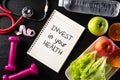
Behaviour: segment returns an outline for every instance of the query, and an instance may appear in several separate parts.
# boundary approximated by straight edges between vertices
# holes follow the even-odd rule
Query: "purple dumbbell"
[[[29,75],[32,74],[37,75],[38,74],[38,70],[36,65],[34,63],[30,65],[32,66],[31,67],[20,72],[16,74],[8,76],[9,75],[3,75],[3,80],[17,80],[24,77]]]
[[[10,47],[9,56],[8,65],[5,66],[5,70],[14,71],[16,70],[15,62],[16,54],[17,43],[20,41],[20,38],[16,36],[11,36],[10,35],[9,40],[11,43]]]

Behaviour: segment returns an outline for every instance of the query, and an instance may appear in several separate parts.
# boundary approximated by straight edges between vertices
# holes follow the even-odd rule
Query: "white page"
[[[62,14],[56,10],[55,9],[46,23],[43,28],[40,32],[35,40],[27,52],[27,54],[28,54],[34,58],[41,62],[50,68],[57,72],[59,72],[59,71],[67,58],[70,53],[78,40],[83,32],[85,28],[79,24],[75,22],[69,18]]]

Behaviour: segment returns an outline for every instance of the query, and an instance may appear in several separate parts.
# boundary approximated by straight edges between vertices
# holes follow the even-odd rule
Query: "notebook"
[[[34,41],[29,49],[28,48],[27,54],[31,56],[45,65],[53,70],[57,72],[59,72],[64,63],[74,47],[80,37],[85,29],[85,28],[71,19],[59,12],[60,11],[54,10],[47,21],[38,35]]]

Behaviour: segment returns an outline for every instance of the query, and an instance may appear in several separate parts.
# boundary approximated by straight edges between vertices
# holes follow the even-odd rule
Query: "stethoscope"
[[[12,31],[24,18],[36,21],[41,21],[45,19],[48,9],[48,1],[46,0],[46,2],[44,10],[44,14],[42,18],[38,19],[33,19],[29,18],[32,17],[33,13],[34,15],[32,8],[28,6],[24,7],[22,10],[22,14],[16,22],[14,20],[11,14],[18,15],[14,13],[13,13],[7,9],[2,7],[1,3],[0,5],[0,10],[4,11],[2,12],[4,13],[0,13],[0,17],[4,17],[3,16],[10,18],[11,22],[11,26],[3,29],[4,28],[0,28],[0,34],[6,34]]]

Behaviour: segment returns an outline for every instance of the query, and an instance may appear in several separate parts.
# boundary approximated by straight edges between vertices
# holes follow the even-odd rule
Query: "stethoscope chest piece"
[[[22,10],[22,15],[26,18],[28,18],[32,16],[33,14],[34,13],[32,8],[28,6],[26,8],[25,6]]]

